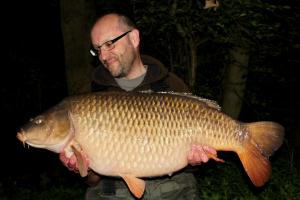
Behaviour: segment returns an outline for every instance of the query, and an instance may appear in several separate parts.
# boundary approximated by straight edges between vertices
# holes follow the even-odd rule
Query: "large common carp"
[[[47,149],[54,152],[65,154],[68,158],[75,156],[79,164],[79,169],[81,176],[86,176],[89,168],[102,175],[123,177],[133,195],[139,197],[143,195],[145,187],[142,177],[152,177],[165,175],[180,170],[188,165],[187,155],[193,145],[204,145],[209,146],[219,151],[232,151],[237,153],[248,175],[255,186],[263,186],[268,180],[271,173],[271,165],[268,159],[282,144],[284,136],[284,128],[278,123],[265,121],[249,123],[238,122],[220,111],[218,106],[214,102],[194,96],[174,93],[145,93],[123,92],[99,92],[75,96],[66,98],[58,104],[42,114],[33,119],[21,129],[17,136],[22,142],[34,147]],[[219,160],[216,156],[212,156],[215,160]]]

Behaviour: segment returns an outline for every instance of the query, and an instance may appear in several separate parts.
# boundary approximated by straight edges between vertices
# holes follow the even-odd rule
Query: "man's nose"
[[[101,48],[98,52],[99,58],[100,60],[105,61],[107,59],[109,52],[110,51],[101,50]]]

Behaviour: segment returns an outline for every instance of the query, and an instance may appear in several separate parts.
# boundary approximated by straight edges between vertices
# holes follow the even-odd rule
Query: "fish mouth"
[[[21,129],[19,133],[18,131],[16,138],[17,136],[17,140],[18,139],[22,142],[24,147],[25,147],[26,142],[26,138],[27,140],[25,133],[24,134],[24,130]]]
[[[32,143],[33,142],[28,141],[28,138],[27,138],[24,130],[22,128],[19,133],[18,131],[16,138],[17,137],[23,144],[24,148],[25,148],[27,143],[28,147],[30,146],[38,148],[40,148],[44,147],[44,145],[40,145]]]

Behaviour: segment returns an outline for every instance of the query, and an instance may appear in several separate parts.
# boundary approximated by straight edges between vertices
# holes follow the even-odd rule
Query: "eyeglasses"
[[[133,30],[130,30],[113,39],[106,42],[99,46],[95,47],[91,49],[90,50],[91,55],[94,56],[98,56],[101,50],[109,51],[110,50],[114,48],[115,47],[115,43],[126,35]]]

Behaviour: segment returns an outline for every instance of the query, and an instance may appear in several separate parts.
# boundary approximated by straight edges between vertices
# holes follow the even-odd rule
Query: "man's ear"
[[[130,32],[129,36],[130,34],[130,39],[132,43],[134,46],[134,47],[138,47],[140,42],[140,36],[139,31],[138,29],[134,29]]]

